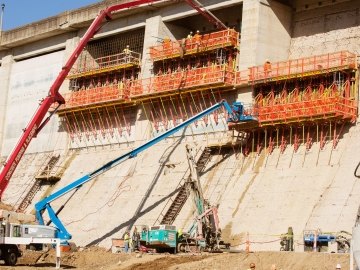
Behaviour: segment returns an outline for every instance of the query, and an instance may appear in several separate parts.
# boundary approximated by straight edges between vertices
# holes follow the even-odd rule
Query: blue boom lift
[[[134,158],[138,154],[187,126],[196,121],[222,107],[224,107],[228,113],[229,117],[227,121],[230,122],[235,123],[251,121],[257,121],[253,116],[244,114],[244,105],[240,102],[235,102],[231,107],[224,99],[209,108],[190,118],[182,123],[152,139],[140,146],[128,152],[109,162],[92,172],[82,177],[57,191],[35,204],[36,217],[40,225],[44,225],[43,213],[47,210],[50,221],[45,225],[50,225],[52,222],[56,228],[56,237],[64,241],[69,240],[73,237],[71,235],[67,230],[64,225],[58,217],[58,215],[65,205],[61,206],[57,212],[55,212],[50,203],[59,198],[72,191],[74,192],[67,201],[69,200],[82,185],[86,183],[130,158]]]

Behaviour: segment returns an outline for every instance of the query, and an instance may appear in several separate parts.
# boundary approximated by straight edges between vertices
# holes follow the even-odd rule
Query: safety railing
[[[80,90],[75,92],[67,93],[63,95],[66,103],[62,105],[61,109],[66,109],[94,104],[105,102],[123,100],[127,99],[129,97],[128,90],[130,87],[130,83],[124,83],[120,82],[117,84],[93,88],[84,90]]]
[[[228,69],[226,65],[213,65],[215,66],[205,67],[166,74],[156,76],[152,78],[136,82],[134,84],[130,89],[130,97],[136,97],[142,95],[164,92],[194,88],[203,87],[220,87],[222,86],[233,85],[235,77],[235,73]]]
[[[196,34],[193,36],[185,39],[174,41],[169,40],[171,39],[164,39],[161,45],[154,46],[150,47],[150,57],[153,61],[157,61],[172,58],[180,57],[186,55],[212,50],[220,48],[231,47],[237,47],[239,40],[239,33],[232,29],[229,29],[221,31],[207,34],[204,35]]]
[[[356,121],[357,113],[357,101],[355,97],[349,93],[349,81],[347,81],[342,89],[338,90],[335,84],[324,90],[321,86],[318,91],[312,91],[309,87],[304,91],[300,92],[296,89],[287,95],[284,91],[275,97],[272,91],[264,98],[260,93],[255,99],[254,113],[258,116],[258,118],[260,125],[279,124],[294,122],[312,121],[322,119],[331,119],[333,118],[346,119],[352,122]]]
[[[336,97],[327,97],[305,102],[297,102],[286,104],[279,104],[275,105],[270,109],[266,107],[260,107],[255,109],[255,114],[257,114],[260,125],[278,124],[282,124],[294,122],[315,121],[315,120],[337,118],[350,120],[351,122],[355,121],[357,112],[356,105],[357,105],[355,100],[348,99],[338,96]]]
[[[94,59],[90,57],[80,57],[77,62],[74,66],[69,73],[68,77],[69,79],[88,76],[112,71],[119,69],[124,68],[135,66],[139,66],[140,64],[141,54],[131,51],[126,53],[124,52],[119,54],[111,55]]]
[[[249,77],[250,73],[249,70],[244,70],[240,71],[236,71],[235,73],[235,77],[234,84],[238,86],[241,85],[247,85],[249,81]]]
[[[356,68],[356,55],[347,51],[338,52],[297,59],[273,63],[266,63],[262,66],[250,67],[250,73],[249,82],[254,83],[257,81],[261,82],[264,80],[278,80],[298,77],[309,76],[324,73],[338,69],[340,70]]]

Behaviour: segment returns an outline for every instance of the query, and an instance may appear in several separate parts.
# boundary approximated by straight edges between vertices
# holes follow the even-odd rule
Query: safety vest
[[[127,232],[124,236],[124,240],[125,242],[129,242],[130,238],[128,233]]]

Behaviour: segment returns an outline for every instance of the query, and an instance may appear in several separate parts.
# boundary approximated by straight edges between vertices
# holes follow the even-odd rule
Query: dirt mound
[[[5,210],[12,211],[15,209],[10,205],[6,204],[2,202],[0,202],[0,209]]]

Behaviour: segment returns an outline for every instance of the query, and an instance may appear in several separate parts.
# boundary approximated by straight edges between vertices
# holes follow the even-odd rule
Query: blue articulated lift
[[[43,213],[47,210],[50,221],[45,225],[48,225],[52,222],[57,229],[57,237],[65,241],[73,238],[64,225],[58,217],[58,215],[65,205],[61,206],[57,212],[55,212],[50,203],[72,191],[74,192],[65,203],[69,200],[82,185],[102,174],[123,162],[127,160],[135,157],[140,153],[166,138],[170,136],[194,122],[222,107],[224,107],[228,113],[229,117],[227,121],[235,123],[251,121],[256,121],[256,118],[250,115],[244,115],[244,105],[240,102],[235,102],[231,107],[224,99],[214,105],[178,125],[174,128],[170,129],[140,146],[124,154],[109,162],[92,172],[78,179],[57,191],[35,204],[36,217],[40,225],[44,225]]]

